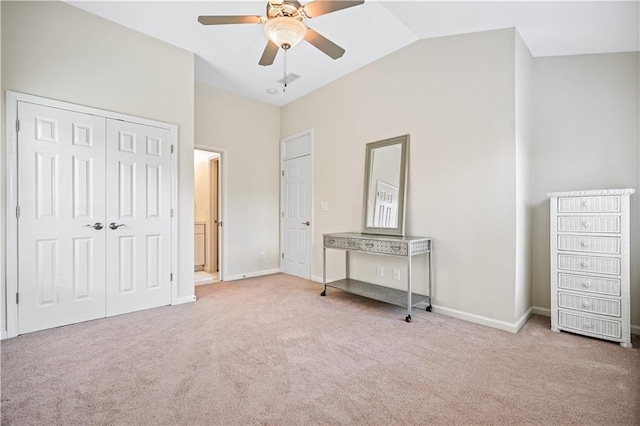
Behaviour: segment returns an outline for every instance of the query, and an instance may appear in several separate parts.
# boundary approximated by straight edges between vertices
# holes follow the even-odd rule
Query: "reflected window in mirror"
[[[404,223],[406,199],[405,195],[407,174],[409,134],[403,136],[367,144],[366,149],[364,193],[364,226],[363,233],[404,236]]]

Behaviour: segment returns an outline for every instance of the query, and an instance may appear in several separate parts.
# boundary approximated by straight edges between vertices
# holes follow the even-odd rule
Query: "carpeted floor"
[[[264,277],[197,287],[198,302],[180,306],[159,308],[20,336],[1,342],[2,424],[58,425],[121,424],[149,425],[162,424],[276,424],[297,425],[320,424],[549,424],[640,424],[640,340],[634,335],[634,349],[623,349],[617,344],[549,330],[549,318],[533,316],[517,335],[422,311],[414,311],[412,324],[405,323],[403,309],[329,289],[327,297],[320,297],[321,285],[281,274]]]

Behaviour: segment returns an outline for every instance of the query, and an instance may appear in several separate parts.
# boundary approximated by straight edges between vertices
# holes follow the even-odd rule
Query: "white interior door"
[[[307,155],[296,158],[284,160],[284,180],[283,239],[283,272],[309,279],[311,275],[310,265],[311,253],[311,155]]]
[[[170,304],[171,300],[170,256],[171,234],[171,150],[172,136],[170,130],[117,120],[107,119],[107,183],[106,187],[107,213],[106,233],[107,237],[107,316]]]
[[[21,126],[18,136],[18,204],[20,211],[18,223],[18,276],[19,280],[18,333],[24,333],[99,318],[105,316],[105,201],[104,197],[105,177],[105,118],[23,102],[18,102],[18,110]]]

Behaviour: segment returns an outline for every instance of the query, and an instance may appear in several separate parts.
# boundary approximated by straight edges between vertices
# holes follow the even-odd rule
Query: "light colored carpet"
[[[414,311],[412,324],[405,323],[403,309],[329,289],[327,297],[319,297],[320,284],[280,274],[271,276],[199,287],[197,303],[166,307],[34,333],[1,342],[2,424],[203,424],[406,424],[640,424],[640,343],[635,336],[634,349],[623,349],[617,344],[549,330],[549,318],[534,316],[517,335],[422,311]]]

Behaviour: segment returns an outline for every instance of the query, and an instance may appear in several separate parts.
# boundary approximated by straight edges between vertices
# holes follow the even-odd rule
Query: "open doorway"
[[[217,152],[195,149],[194,154],[194,259],[195,285],[211,284],[221,280],[221,260],[222,256],[221,249],[221,235],[220,228],[222,224],[221,219],[221,189],[220,180],[222,155]]]

